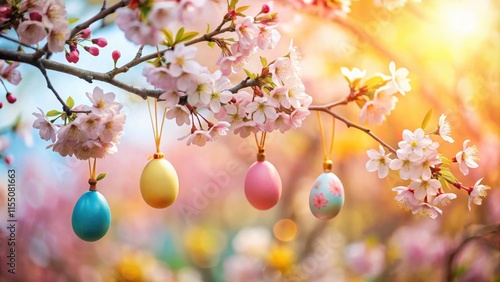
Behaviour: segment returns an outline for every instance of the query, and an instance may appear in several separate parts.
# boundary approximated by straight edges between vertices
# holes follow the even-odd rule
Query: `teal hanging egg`
[[[328,220],[334,218],[340,211],[344,203],[344,190],[341,180],[332,172],[324,172],[316,179],[310,192],[309,201],[310,210],[315,217],[322,220]]]
[[[85,241],[92,242],[101,239],[107,232],[110,226],[111,218],[110,208],[104,196],[99,192],[95,190],[89,190],[82,195],[77,202],[74,208],[72,216],[72,226],[75,233],[78,237]]]

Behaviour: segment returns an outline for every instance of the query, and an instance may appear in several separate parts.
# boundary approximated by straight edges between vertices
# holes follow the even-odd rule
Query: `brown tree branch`
[[[315,106],[314,105],[309,107],[308,109],[312,111],[319,111],[324,112],[329,114],[335,118],[341,121],[347,125],[347,127],[352,127],[362,131],[374,139],[380,144],[385,147],[391,152],[396,155],[396,150],[384,141],[374,134],[372,133],[370,129],[361,126],[348,120],[347,119],[332,111],[329,109],[336,103],[331,103],[331,104]]]

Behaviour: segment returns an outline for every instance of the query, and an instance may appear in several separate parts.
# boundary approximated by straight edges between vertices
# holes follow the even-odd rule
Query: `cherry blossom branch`
[[[132,60],[126,64],[121,67],[112,70],[107,73],[113,77],[120,73],[125,73],[130,69],[141,63],[145,62],[149,60],[152,60],[164,54],[169,48],[162,50],[146,55],[142,57],[141,56],[137,57],[137,56]],[[223,33],[228,32],[234,31],[234,27],[221,28],[225,22],[223,21],[215,30],[209,33],[203,35],[197,38],[191,40],[185,43],[186,46],[192,45],[200,42],[207,41],[212,41],[215,36]],[[142,54],[142,48],[140,53],[137,54]]]
[[[103,9],[97,14],[91,18],[84,22],[79,24],[72,29],[74,30],[72,30],[69,38],[71,38],[77,34],[79,32],[84,29],[89,27],[89,26],[95,22],[104,18],[111,14],[112,14],[118,9],[126,6],[129,4],[130,0],[121,0],[121,1],[107,8],[105,8],[106,4],[105,0],[103,4]]]
[[[41,64],[44,68],[72,75],[80,78],[90,83],[96,80],[105,82],[132,93],[140,96],[143,98],[152,97],[157,98],[165,91],[159,90],[154,90],[142,88],[138,88],[115,79],[107,73],[98,72],[82,69],[47,59],[35,57],[36,53],[32,54],[29,54],[21,52],[17,52],[4,49],[0,49],[0,59],[15,61],[32,65],[38,68],[38,64]]]
[[[71,109],[64,101],[53,86],[49,78],[45,68],[42,63],[38,60],[37,60],[35,64],[35,65],[40,71],[44,77],[46,81],[47,85],[47,87],[51,90],[63,107],[63,111],[69,116],[73,113],[90,113],[87,111],[72,111]]]
[[[384,141],[371,132],[371,130],[367,128],[361,126],[348,120],[345,118],[330,110],[330,109],[334,103],[331,104],[315,106],[314,105],[309,107],[308,109],[312,111],[319,111],[324,112],[329,114],[335,118],[341,121],[347,125],[347,127],[352,127],[364,132],[365,133],[374,139],[383,146],[387,148],[388,150],[394,154],[396,154],[396,150]]]
[[[27,48],[29,48],[33,50],[37,51],[37,49],[29,45],[22,43],[19,41],[11,38],[0,33],[0,37],[1,37],[7,40],[15,43],[19,45],[21,45]]]

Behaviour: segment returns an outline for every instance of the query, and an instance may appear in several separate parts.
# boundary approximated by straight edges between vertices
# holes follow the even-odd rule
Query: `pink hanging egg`
[[[339,178],[333,172],[324,172],[315,181],[310,191],[309,202],[310,209],[313,215],[319,219],[324,220],[328,220],[334,218],[340,211],[344,203],[344,188]]]
[[[245,194],[247,199],[254,208],[261,210],[266,210],[271,208],[277,204],[281,196],[282,190],[282,184],[280,176],[275,167],[269,161],[256,161],[248,170],[245,179]]]

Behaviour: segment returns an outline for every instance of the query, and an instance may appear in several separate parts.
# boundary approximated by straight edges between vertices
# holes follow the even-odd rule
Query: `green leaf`
[[[422,122],[421,127],[422,129],[426,129],[425,128],[428,124],[432,116],[433,110],[433,108],[431,108],[426,114]]]
[[[255,78],[255,75],[250,72],[249,70],[245,69],[244,70],[244,71],[249,78],[251,79]]]
[[[181,27],[178,31],[175,38],[175,43],[180,42],[181,39],[184,33],[184,27]]]
[[[235,10],[237,13],[241,13],[248,9],[250,6],[242,6],[240,7]]]
[[[205,33],[207,34],[210,33],[210,26],[211,25],[207,24],[207,28]]]
[[[46,114],[47,117],[56,116],[61,114],[63,113],[56,110],[50,110],[52,111],[48,111]]]
[[[107,174],[108,173],[102,173],[98,175],[96,179],[96,181],[99,181],[105,178]]]
[[[262,67],[267,67],[267,59],[264,57],[260,56],[260,62],[261,60]]]
[[[215,42],[211,41],[206,43],[208,44],[208,46],[212,48],[215,46]]]
[[[193,38],[199,34],[199,32],[191,31],[193,32],[188,32],[184,33],[184,34],[181,39],[178,43],[180,42],[184,42],[189,40]]]
[[[162,29],[161,31],[164,35],[167,42],[169,46],[172,46],[174,43],[172,32],[167,29]]]
[[[68,20],[68,24],[72,24],[77,22],[79,19],[80,18],[69,18]]]
[[[385,84],[384,81],[382,77],[378,75],[374,75],[374,76],[365,81],[364,86],[369,89],[378,88],[382,85]],[[360,81],[356,79],[356,80],[352,82],[355,87],[356,86],[354,84],[358,84],[359,82]]]
[[[72,97],[70,96],[69,96],[66,101],[66,104],[71,110],[74,106],[74,101]]]
[[[367,102],[365,98],[361,97],[359,97],[359,98],[355,100],[356,104],[360,107],[358,108],[363,108],[363,107],[366,103]]]
[[[231,0],[230,5],[229,3],[229,8],[231,9],[235,9],[235,7],[238,2],[238,0]]]

